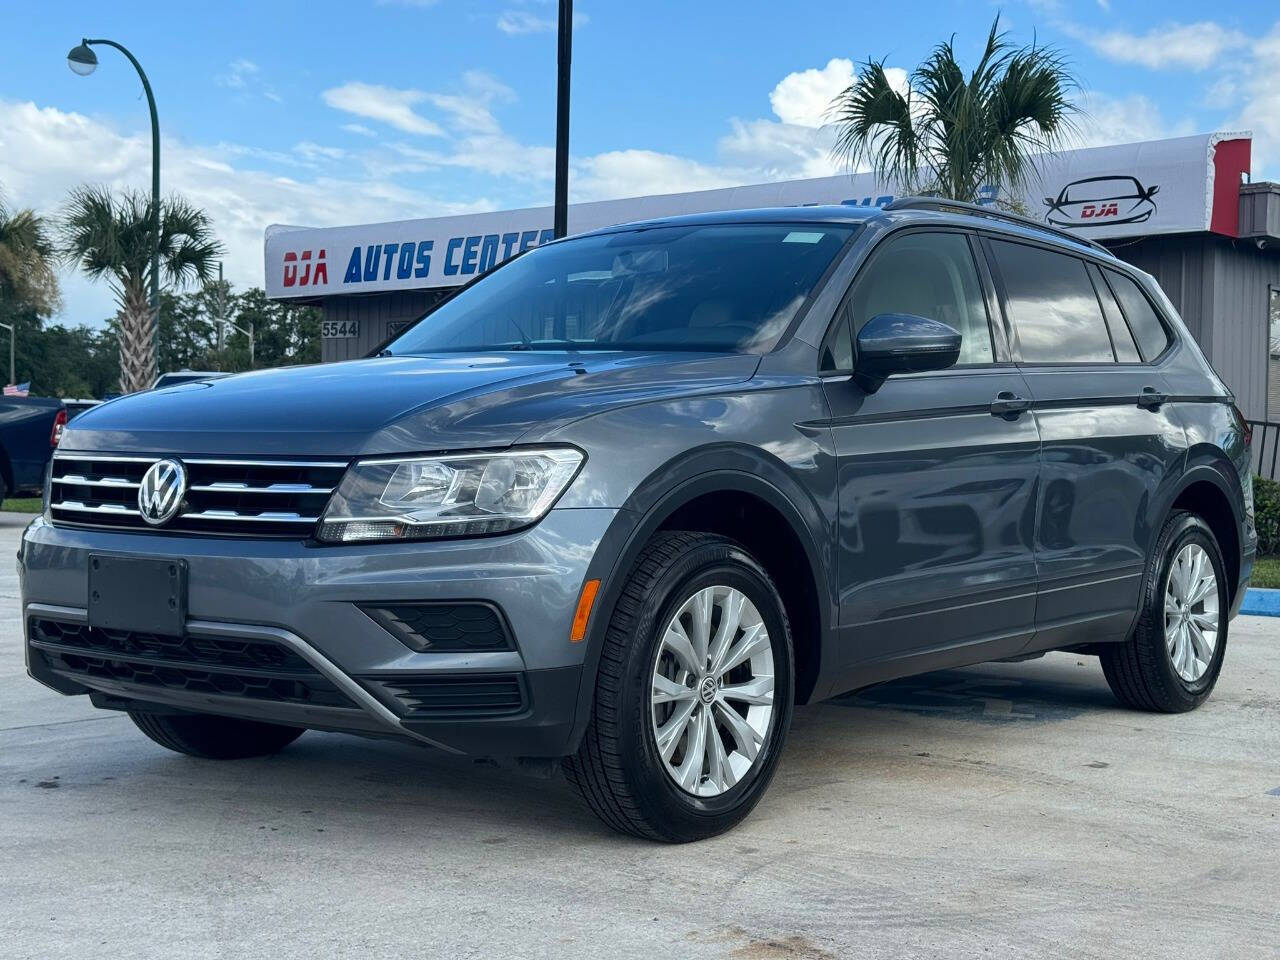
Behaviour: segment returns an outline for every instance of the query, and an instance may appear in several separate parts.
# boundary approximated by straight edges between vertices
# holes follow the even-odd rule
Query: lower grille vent
[[[129,631],[103,630],[80,624],[33,618],[28,625],[32,655],[43,657],[49,668],[93,686],[94,678],[179,691],[329,707],[358,708],[332,682],[289,648],[269,641],[228,639],[193,635],[174,637]]]
[[[495,716],[519,713],[525,708],[524,684],[519,674],[468,674],[365,678],[365,682],[380,689],[395,700],[404,716],[416,718],[435,717],[470,717]]]

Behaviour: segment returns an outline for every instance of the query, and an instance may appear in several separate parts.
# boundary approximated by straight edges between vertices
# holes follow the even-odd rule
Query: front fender
[[[587,579],[600,579],[603,588],[589,620],[583,669],[569,748],[576,750],[589,722],[600,657],[611,614],[633,565],[652,535],[681,507],[708,492],[731,491],[749,494],[769,504],[784,518],[803,547],[819,600],[822,662],[832,662],[827,649],[835,620],[834,504],[826,504],[799,483],[785,465],[756,448],[736,445],[718,445],[693,451],[668,461],[638,484],[609,527],[588,570]]]

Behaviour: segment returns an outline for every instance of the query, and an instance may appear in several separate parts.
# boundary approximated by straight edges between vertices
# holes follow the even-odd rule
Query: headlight
[[[360,461],[348,470],[323,516],[318,537],[327,542],[427,539],[503,533],[530,525],[543,517],[576,475],[585,457],[579,450],[565,448],[517,450],[491,454],[468,454]]]

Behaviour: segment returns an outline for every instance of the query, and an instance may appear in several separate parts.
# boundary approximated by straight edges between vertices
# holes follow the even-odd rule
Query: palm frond
[[[856,81],[833,100],[830,114],[839,131],[833,152],[852,168],[865,161],[887,178],[901,182],[915,182],[919,170],[920,152],[919,134],[914,123],[910,91],[904,94],[894,87],[887,74],[882,61],[866,61]]]
[[[975,201],[986,184],[1016,194],[1025,189],[1041,154],[1061,147],[1074,130],[1076,83],[1064,58],[1055,49],[1035,44],[1018,49],[1000,29],[998,15],[990,28],[982,54],[967,78],[956,58],[953,38],[938,44],[911,75],[908,92],[901,94],[888,81],[883,60],[865,63],[856,82],[834,99],[829,112],[838,129],[834,154],[851,166],[868,162],[881,178],[898,183],[905,190],[919,190],[922,186],[955,200]]]
[[[106,279],[117,303],[123,389],[132,390],[145,389],[154,379],[156,317],[149,301],[152,261],[158,250],[160,279],[173,288],[193,282],[208,282],[222,248],[216,238],[210,218],[204,211],[176,195],[154,203],[148,195],[133,190],[115,194],[103,187],[82,187],[71,192],[61,220],[62,255],[94,279]]]

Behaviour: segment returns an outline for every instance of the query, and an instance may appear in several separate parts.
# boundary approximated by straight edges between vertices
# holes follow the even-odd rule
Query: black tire
[[[1132,637],[1125,643],[1108,645],[1099,655],[1105,676],[1115,696],[1126,706],[1141,710],[1170,713],[1185,712],[1196,708],[1209,697],[1220,673],[1226,650],[1229,623],[1227,581],[1222,555],[1212,531],[1198,515],[1178,510],[1165,523],[1148,563],[1140,615]],[[1217,583],[1220,622],[1213,656],[1202,676],[1194,682],[1185,681],[1175,669],[1166,643],[1164,601],[1174,557],[1189,543],[1198,543],[1210,557]]]
[[[153,741],[170,750],[198,758],[226,760],[256,757],[274,754],[290,744],[303,733],[305,729],[262,722],[204,714],[172,715],[130,711],[129,716],[140,730]]]
[[[790,628],[783,603],[768,573],[742,546],[726,538],[703,533],[673,532],[658,534],[650,541],[633,567],[608,623],[598,670],[592,715],[580,750],[563,762],[565,772],[594,813],[607,825],[623,833],[664,842],[689,842],[721,834],[746,817],[765,791],[775,771],[790,724],[794,699],[794,665]],[[711,585],[728,585],[744,593],[757,609],[770,636],[774,675],[773,710],[769,728],[753,764],[737,783],[716,797],[698,797],[681,789],[668,774],[658,750],[653,729],[650,696],[653,668],[661,646],[659,634],[692,591]]]

